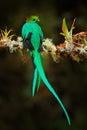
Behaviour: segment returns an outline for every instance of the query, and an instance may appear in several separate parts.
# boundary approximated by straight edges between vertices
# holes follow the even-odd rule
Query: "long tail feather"
[[[34,71],[34,76],[32,89],[32,96],[34,96],[36,87],[37,77],[37,68],[35,68]]]
[[[40,87],[41,79],[39,72],[38,74],[38,80],[37,91],[37,93]]]
[[[57,100],[62,108],[66,116],[67,120],[70,126],[70,119],[66,109],[65,108],[63,104],[58,95],[50,84],[46,77],[42,66],[40,53],[36,52],[34,52],[34,64],[35,64],[37,69],[39,73],[41,78],[45,84],[46,86],[54,96]]]

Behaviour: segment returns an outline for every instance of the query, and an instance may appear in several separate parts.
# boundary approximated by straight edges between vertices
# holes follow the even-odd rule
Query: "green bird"
[[[42,63],[41,52],[40,54],[41,50],[41,46],[44,38],[42,29],[41,28],[39,24],[37,23],[40,21],[38,17],[39,16],[32,16],[28,19],[27,19],[25,24],[23,25],[22,30],[23,45],[24,47],[25,48],[30,50],[30,55],[32,58],[33,63],[34,67],[34,75],[32,89],[32,96],[36,95],[35,94],[36,88],[38,92],[40,86],[41,80],[43,81],[46,86],[53,95],[57,100],[62,108],[65,114],[68,121],[69,126],[70,124],[70,119],[66,109],[65,108],[63,104],[58,95],[53,88],[46,77],[43,67]]]

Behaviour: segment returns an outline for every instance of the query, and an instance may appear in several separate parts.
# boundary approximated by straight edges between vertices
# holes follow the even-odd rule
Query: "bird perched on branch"
[[[44,38],[42,29],[41,28],[39,24],[37,23],[41,20],[39,20],[38,16],[32,16],[28,19],[27,19],[26,23],[23,25],[22,30],[23,45],[24,47],[25,48],[30,50],[30,55],[32,58],[33,63],[34,67],[34,75],[32,87],[32,96],[36,95],[35,94],[36,88],[38,92],[40,86],[41,80],[43,81],[46,86],[53,95],[57,100],[62,108],[65,114],[69,124],[70,126],[70,119],[68,114],[65,108],[58,95],[53,88],[46,77],[43,67],[42,62],[41,54],[40,52],[42,43]]]

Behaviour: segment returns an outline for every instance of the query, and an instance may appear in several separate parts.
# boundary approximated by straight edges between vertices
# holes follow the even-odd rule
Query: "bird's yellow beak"
[[[40,23],[40,19],[38,19],[38,23]]]

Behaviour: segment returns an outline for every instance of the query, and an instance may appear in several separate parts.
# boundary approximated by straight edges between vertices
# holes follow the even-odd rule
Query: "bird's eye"
[[[35,21],[35,19],[32,20]]]

